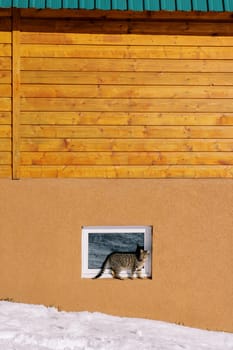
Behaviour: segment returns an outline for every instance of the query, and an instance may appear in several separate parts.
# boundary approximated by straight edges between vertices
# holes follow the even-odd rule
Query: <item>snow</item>
[[[131,349],[143,350],[233,350],[233,333],[228,333],[208,331],[190,328],[162,322],[142,319],[118,317],[106,315],[101,313],[81,312],[61,312],[52,307],[48,308],[44,306],[36,305],[32,305],[0,301],[0,350],[98,350],[133,350]]]

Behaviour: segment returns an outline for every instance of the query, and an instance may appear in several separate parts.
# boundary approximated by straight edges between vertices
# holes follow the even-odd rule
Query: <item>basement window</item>
[[[112,253],[119,252],[125,254],[134,252],[138,255],[139,249],[149,250],[149,254],[141,272],[141,277],[147,278],[151,278],[152,241],[152,226],[87,226],[82,228],[82,278],[93,278],[97,276],[100,271],[103,264],[107,257]],[[112,273],[111,269],[107,268],[101,276],[101,278],[112,278]],[[124,278],[129,276],[127,271],[121,271],[121,277]]]

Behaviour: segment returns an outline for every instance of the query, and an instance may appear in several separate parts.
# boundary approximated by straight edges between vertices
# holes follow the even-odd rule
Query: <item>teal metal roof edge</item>
[[[116,10],[147,11],[199,11],[210,12],[214,11],[219,12],[233,11],[233,0],[0,0],[0,8],[8,8],[12,7],[21,8],[34,8],[43,9],[47,8],[54,9],[84,9],[91,10],[95,9],[106,10]]]

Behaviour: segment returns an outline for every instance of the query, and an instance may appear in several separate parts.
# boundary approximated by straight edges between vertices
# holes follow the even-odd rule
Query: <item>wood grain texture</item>
[[[11,44],[4,43],[0,43],[0,56],[4,56],[2,57],[6,56],[11,57]]]
[[[0,9],[0,178],[11,178],[11,166],[12,162],[11,145],[12,130],[11,127],[11,106],[12,102],[11,95],[12,97],[11,74],[11,65],[12,45],[11,20],[10,16],[12,12],[10,8],[9,10]]]
[[[32,125],[108,125],[112,125],[119,126],[123,125],[127,126],[134,125],[169,125],[173,126],[178,125],[185,125],[189,126],[194,125],[233,125],[233,113],[223,114],[225,113],[183,113],[167,112],[169,113],[155,112],[115,112],[74,112],[70,111],[64,112],[57,111],[53,112],[40,112],[21,112],[21,124]],[[0,115],[0,124],[1,122],[1,113]]]
[[[11,97],[11,84],[3,84],[1,85],[0,83],[0,97]]]
[[[144,139],[153,138],[201,138],[205,139],[214,138],[233,138],[233,126],[180,126],[120,126],[117,128],[114,126],[45,126],[41,125],[37,126],[31,125],[23,125],[20,129],[21,137],[52,138],[65,138],[63,137],[72,138],[146,138]]]
[[[5,31],[11,32],[12,26],[12,24],[11,17],[5,16],[7,17],[3,16],[0,16],[0,31],[2,31],[7,32]]]
[[[0,166],[5,165],[11,165],[11,152],[6,152],[8,151],[2,152],[0,150]]]
[[[193,35],[191,41],[189,36],[181,35],[162,35],[124,34],[113,35],[106,33],[107,34],[99,33],[101,34],[89,33],[77,33],[79,34],[71,33],[57,32],[52,35],[50,33],[34,31],[36,32],[22,32],[21,37],[21,44],[33,44],[62,45],[94,45],[95,47],[99,45],[106,45],[113,46],[122,45],[151,46],[209,46],[225,47],[229,45],[230,49],[233,45],[233,36],[198,36]]]
[[[6,70],[10,71],[11,69],[11,58],[9,57],[1,57],[0,55],[0,72]]]
[[[9,165],[1,165],[0,168],[0,178],[11,178],[12,172],[11,166]]]
[[[11,42],[11,32],[9,31],[0,31],[0,44],[4,43],[5,44],[10,44]]]
[[[0,152],[10,152],[11,150],[11,138],[1,138],[0,136]]]
[[[24,178],[66,178],[66,177],[73,178],[147,178],[210,178],[233,178],[233,166],[149,166],[113,166],[60,166],[21,166],[21,177]]]
[[[222,46],[218,47],[198,46],[187,47],[185,46],[144,46],[146,47],[127,45],[123,46],[119,46],[98,45],[98,50],[95,45],[83,45],[80,51],[80,45],[41,45],[21,44],[20,49],[21,57],[50,57],[89,58],[117,58],[121,59],[125,58],[132,59],[167,59],[165,58],[174,59],[197,59],[195,60],[204,59],[213,59],[217,60],[226,59],[233,59],[233,47],[226,47]],[[2,45],[3,55],[10,55],[10,45],[5,44],[0,44],[0,50]]]
[[[6,138],[11,137],[11,125],[1,125],[0,128],[0,138]]]
[[[206,87],[196,86],[155,86],[157,85],[150,86],[146,85],[144,81],[144,85],[140,86],[128,85],[127,86],[123,85],[109,85],[105,86],[99,85],[59,85],[55,84],[51,85],[25,84],[21,85],[21,97],[38,97],[79,98],[85,97],[90,98],[116,98],[116,99],[128,97],[129,98],[162,98],[177,99],[182,98],[186,99],[195,98],[226,98],[233,99],[233,86],[210,86]],[[2,92],[9,96],[10,86],[5,86],[0,89],[0,97]]]
[[[21,98],[21,107],[22,111],[97,111],[132,112],[138,112],[142,111],[151,112],[170,112],[171,108],[175,112],[211,112],[215,113],[220,111],[223,113],[231,113],[233,110],[233,100],[231,99],[218,98],[212,99],[173,99],[173,100],[164,98],[160,99],[133,99],[127,97],[122,99],[108,98],[110,99],[76,98]]]
[[[0,112],[0,124],[6,124],[10,125],[11,123],[11,112]]]
[[[11,111],[11,100],[10,96],[9,98],[4,97],[0,97],[0,112],[4,112]]]
[[[100,34],[104,33],[113,34],[155,34],[168,35],[169,33],[174,35],[214,35],[218,36],[227,35],[232,35],[233,27],[232,21],[219,22],[217,21],[213,22],[181,20],[176,21],[164,20],[158,22],[154,20],[147,19],[146,21],[138,20],[129,21],[128,19],[106,20],[102,18],[97,19],[93,18],[88,20],[87,16],[84,20],[66,19],[61,20],[57,18],[52,19],[40,18],[32,21],[30,18],[22,18],[22,31],[27,32],[32,32],[36,31],[52,33],[62,32],[69,33],[91,33]]]
[[[12,9],[10,8],[1,8],[0,13],[0,17],[10,17],[12,13]]]
[[[21,70],[20,63],[20,10],[15,8],[13,10],[13,21],[12,44],[13,48],[12,53],[12,175],[13,179],[20,179],[20,145],[19,147],[20,141],[20,68]]]
[[[89,165],[138,165],[148,165],[152,166],[157,165],[233,165],[233,153],[229,152],[172,152],[96,152],[81,152],[25,152],[21,153],[21,165]],[[0,154],[0,162],[1,160],[1,152]]]
[[[136,11],[122,11],[114,10],[110,11],[98,10],[88,12],[88,14],[86,10],[79,9],[79,11],[74,11],[71,9],[64,9],[61,11],[59,11],[59,18],[62,19],[72,18],[79,19],[83,18],[84,19],[88,18],[91,19],[101,18],[112,19],[122,19],[133,20],[137,19],[144,20],[152,19],[159,20],[185,20],[215,22],[228,22],[232,20],[232,14],[229,12],[222,12],[218,13],[214,12],[198,12],[175,11],[177,12],[169,11]],[[39,11],[36,9],[25,9],[21,8],[21,17],[24,18],[34,18],[32,19],[41,18],[46,19],[57,18],[57,11],[52,10],[47,8]]]
[[[138,139],[105,139],[101,138],[97,139],[96,138],[90,139],[85,138],[81,139],[63,138],[56,139],[36,138],[22,138],[20,145],[20,151],[42,152],[47,151],[60,152],[67,151],[72,152],[76,151],[91,152],[115,151],[128,152],[168,152],[166,151],[175,152],[185,151],[190,152],[233,152],[233,139],[206,139],[204,142],[203,139],[144,139],[146,138]]]
[[[187,72],[185,73],[194,72],[208,72],[233,73],[233,60],[210,60],[204,59],[196,60],[192,60],[168,59],[118,59],[114,58],[110,59],[76,58],[47,58],[23,57],[21,60],[21,70],[54,71],[73,71],[104,72],[160,72]]]
[[[11,71],[0,70],[0,84],[11,84]]]
[[[224,87],[229,86],[233,86],[233,73],[227,72],[228,73],[210,72],[207,73],[203,72],[139,72],[113,72],[115,71],[107,72],[71,71],[46,71],[40,70],[40,74],[36,71],[26,70],[21,72],[21,80],[22,84],[36,84],[39,88],[38,84],[52,84],[63,85],[65,86],[70,84],[74,85],[89,84],[101,86],[104,85],[116,85],[153,86],[161,86],[165,85],[168,89],[172,86],[179,86],[179,85],[188,87],[193,86],[220,86]],[[0,79],[5,78],[1,76],[7,74],[7,72],[0,72]]]
[[[233,178],[233,23],[229,14],[218,14],[153,13],[126,13],[98,11],[59,11],[60,18],[52,11],[16,10],[4,11],[0,23],[0,176],[19,178],[36,177],[109,178]],[[11,164],[13,158],[13,171]]]

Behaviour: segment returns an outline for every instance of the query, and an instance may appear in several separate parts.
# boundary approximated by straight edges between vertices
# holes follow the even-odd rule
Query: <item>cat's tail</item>
[[[97,279],[97,278],[101,277],[105,270],[107,266],[108,261],[108,257],[104,262],[99,273],[94,277],[93,278],[93,279]]]

